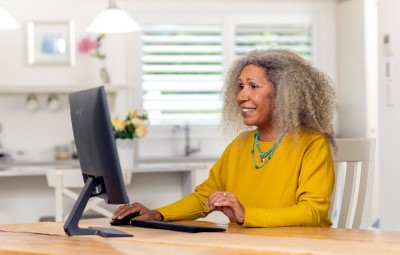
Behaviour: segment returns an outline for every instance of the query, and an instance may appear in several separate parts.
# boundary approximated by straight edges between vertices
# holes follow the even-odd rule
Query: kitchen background
[[[383,98],[378,104],[378,95],[386,93],[378,84],[378,58],[383,61],[379,50],[382,33],[390,33],[396,39],[391,21],[397,19],[390,6],[400,7],[395,0],[254,0],[247,1],[209,0],[198,1],[191,0],[156,1],[120,0],[117,5],[127,11],[140,25],[155,24],[222,24],[226,36],[235,24],[308,23],[312,28],[312,61],[331,76],[335,83],[338,95],[337,115],[335,121],[337,137],[378,137],[378,160],[383,152],[389,157],[389,134],[394,134],[392,129],[383,135],[379,133],[382,125],[391,125],[396,118],[383,113],[392,114],[397,105],[387,106]],[[93,18],[108,5],[107,0],[1,0],[0,4],[18,20],[22,27],[18,30],[0,31],[0,120],[1,126],[0,141],[4,148],[15,158],[32,162],[53,160],[55,148],[59,146],[70,146],[73,139],[69,115],[68,94],[76,90],[102,84],[98,70],[102,67],[101,61],[76,51],[73,65],[49,65],[29,64],[28,22],[74,22],[74,47],[86,36],[96,37],[85,30]],[[102,50],[107,56],[105,63],[111,78],[111,83],[107,85],[112,115],[123,115],[129,108],[142,108],[142,32],[107,35],[102,44]],[[33,222],[43,217],[54,216],[54,189],[48,186],[45,175],[24,177],[18,176],[0,176],[0,223]],[[185,129],[169,125],[151,125],[148,136],[138,141],[138,157],[148,162],[164,162],[175,158],[177,162],[189,162],[185,156]],[[172,201],[182,196],[182,185],[179,172],[165,173],[146,173],[134,175],[128,189],[131,200],[141,201],[153,208]],[[400,210],[392,206],[394,200],[399,201],[400,192],[396,192],[390,176],[397,175],[395,165],[387,163],[396,158],[388,158],[384,165],[377,160],[372,220],[381,216],[381,226],[385,229],[400,229],[400,222],[395,216]],[[202,125],[190,125],[190,142],[194,147],[200,146],[201,150],[191,156],[196,161],[211,163],[219,156],[227,142],[216,125]],[[223,50],[223,73],[235,57],[229,51],[233,46],[228,44]],[[38,110],[30,111],[32,106],[27,102],[30,95],[37,96]],[[201,167],[196,175],[196,184],[206,177],[208,169]],[[48,100],[54,95],[59,99],[60,107],[52,107]],[[234,40],[225,36],[224,41]],[[378,184],[384,181],[385,185]]]

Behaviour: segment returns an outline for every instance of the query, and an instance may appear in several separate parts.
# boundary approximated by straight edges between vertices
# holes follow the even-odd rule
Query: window
[[[223,74],[222,43],[221,26],[217,25],[151,25],[143,27],[143,51],[143,81],[142,86],[144,94],[143,99],[143,106],[149,115],[150,124],[183,124],[187,123],[194,124],[218,124],[221,105],[219,95],[222,85]]]
[[[297,25],[293,24],[271,25],[255,24],[251,25],[245,24],[247,25],[237,25],[235,31],[235,52],[236,56],[240,56],[254,49],[282,48],[287,48],[296,52],[301,56],[311,61],[312,53],[312,46],[311,25]]]
[[[222,105],[220,94],[224,78],[224,72],[229,67],[231,60],[253,49],[280,48],[289,48],[309,60],[313,58],[312,37],[312,27],[311,22],[287,22],[277,23],[254,21],[243,23],[235,19],[235,23],[225,24],[200,24],[192,25],[172,24],[168,25],[162,24],[144,25],[142,31],[142,54],[143,72],[142,76],[143,102],[143,108],[149,113],[149,120],[152,125],[163,124],[219,124],[220,110]]]

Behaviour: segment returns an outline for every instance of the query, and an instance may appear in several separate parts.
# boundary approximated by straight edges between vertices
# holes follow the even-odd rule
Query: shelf
[[[48,98],[47,101],[47,107],[52,111],[58,111],[61,105],[59,97],[64,97],[74,92],[92,88],[99,86],[99,85],[86,85],[56,85],[52,86],[48,85],[44,86],[32,85],[0,85],[0,96],[5,96],[9,97],[18,96],[23,96],[27,97],[25,104],[25,108],[29,111],[36,111],[39,109],[39,105],[38,101],[43,100],[43,96]],[[126,93],[127,89],[127,85],[105,85],[105,90],[107,95],[110,111],[114,111],[117,97]]]
[[[75,85],[67,86],[63,85],[45,86],[20,86],[22,85],[9,86],[11,85],[3,86],[0,85],[0,95],[24,94],[69,94],[81,90],[89,89],[90,88],[96,87],[99,85]],[[106,92],[112,94],[126,89],[126,85],[105,85]]]

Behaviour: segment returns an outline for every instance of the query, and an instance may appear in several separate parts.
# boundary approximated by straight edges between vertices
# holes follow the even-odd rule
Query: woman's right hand
[[[136,220],[160,221],[162,221],[163,217],[159,212],[154,210],[150,210],[142,204],[136,202],[132,204],[128,204],[119,206],[112,217],[113,221],[115,219],[121,219],[128,215],[132,213],[139,212],[139,216],[135,217]]]
[[[208,199],[206,206],[208,210],[213,211],[220,211],[224,213],[228,218],[233,219],[239,224],[242,225],[245,219],[245,209],[234,193],[222,191],[215,191]]]

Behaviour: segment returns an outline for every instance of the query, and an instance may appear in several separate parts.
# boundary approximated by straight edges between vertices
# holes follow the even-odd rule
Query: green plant
[[[96,48],[94,49],[94,53],[93,53],[90,55],[101,60],[104,60],[106,57],[106,55],[100,51],[102,45],[102,41],[106,36],[105,34],[101,34],[97,37],[96,42]]]

